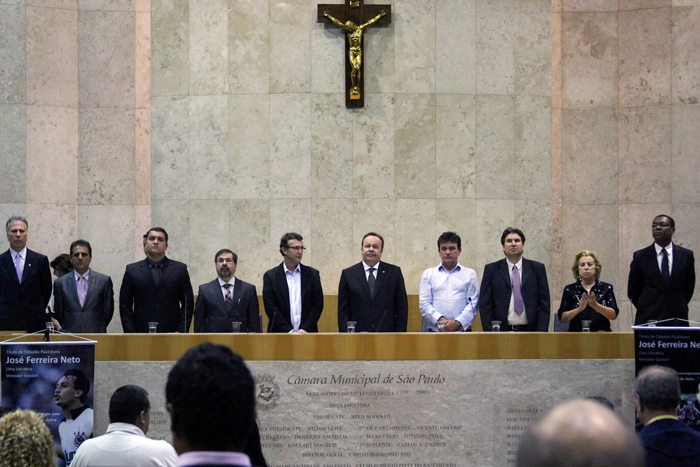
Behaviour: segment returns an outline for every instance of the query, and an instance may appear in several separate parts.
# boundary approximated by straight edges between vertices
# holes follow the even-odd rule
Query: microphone
[[[470,297],[468,297],[468,301],[470,306],[471,306],[472,310],[474,310],[474,306],[472,302],[472,298]],[[474,313],[474,320],[476,317],[476,313]],[[470,328],[471,328],[471,324],[467,327]],[[467,329],[464,329],[464,331],[467,331]]]
[[[277,310],[275,309],[273,309],[273,315],[272,319],[268,324],[268,333],[269,333],[273,332],[274,324],[276,318]]]
[[[383,314],[381,319],[380,320],[379,324],[373,332],[379,332],[379,331],[381,328],[381,324],[382,324],[385,317],[387,313],[388,309],[385,309],[384,313]]]

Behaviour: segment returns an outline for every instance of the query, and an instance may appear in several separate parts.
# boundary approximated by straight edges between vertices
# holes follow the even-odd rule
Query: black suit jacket
[[[81,333],[106,333],[114,312],[114,297],[112,280],[109,276],[90,270],[87,293],[85,299],[84,306],[80,306],[74,272],[68,273],[54,281],[54,307],[56,318],[60,323],[64,332]]]
[[[30,333],[45,329],[45,324],[47,320],[46,308],[51,296],[51,274],[47,257],[31,250],[27,249],[21,284],[19,281],[9,248],[5,253],[0,255],[0,330],[25,330]]]
[[[505,258],[485,266],[479,293],[479,309],[483,330],[489,333],[492,329],[492,320],[501,321],[501,330],[508,330],[508,311],[512,292],[511,275]],[[550,295],[545,266],[539,262],[522,258],[521,290],[528,323],[523,330],[528,331],[548,332],[551,311],[550,306]]]
[[[289,333],[292,329],[289,296],[289,290],[284,270],[283,263],[278,266],[269,270],[264,274],[263,295],[263,301],[266,314],[268,318],[268,333],[272,332]],[[317,323],[323,310],[324,300],[319,271],[311,267],[300,264],[301,274],[301,301],[302,307],[300,328],[307,332],[318,332]]]
[[[628,282],[628,296],[636,309],[635,325],[646,324],[648,320],[662,320],[674,318],[688,319],[688,304],[692,297],[695,285],[694,253],[690,250],[673,244],[673,259],[670,284],[667,288],[663,281],[658,263],[654,243],[648,247],[635,252],[630,267]],[[681,323],[667,322],[658,325],[681,326],[687,326],[687,323]]]
[[[193,292],[187,266],[183,263],[166,258],[161,275],[158,287],[154,283],[151,271],[145,259],[141,261],[127,265],[120,291],[120,312],[124,333],[148,333],[148,322],[154,321],[158,323],[158,332],[188,332],[192,318],[193,302]]]
[[[638,435],[645,449],[647,467],[683,467],[700,465],[700,434],[679,420],[667,419],[661,419],[649,424],[640,431]]]
[[[198,333],[202,332],[211,333],[232,333],[232,322],[241,322],[241,332],[261,333],[258,298],[255,286],[236,278],[232,293],[232,305],[226,304],[218,278],[208,283],[200,285],[194,312],[194,331]]]
[[[347,321],[356,321],[356,332],[406,332],[408,317],[408,304],[404,280],[400,267],[383,262],[379,262],[374,296],[370,296],[369,287],[363,264],[362,261],[342,271],[339,283],[338,296],[338,323],[340,332],[347,332]]]

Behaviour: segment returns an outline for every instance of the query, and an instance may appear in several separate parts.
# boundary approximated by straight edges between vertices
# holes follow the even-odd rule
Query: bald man
[[[580,399],[563,403],[556,407],[540,420],[528,428],[522,439],[517,456],[517,467],[645,467],[644,450],[631,426],[625,424],[607,407],[596,401]]]

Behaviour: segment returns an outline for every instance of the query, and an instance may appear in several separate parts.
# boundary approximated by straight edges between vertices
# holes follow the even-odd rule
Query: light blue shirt
[[[456,320],[460,322],[464,330],[468,329],[476,317],[478,306],[479,285],[476,272],[472,269],[464,267],[458,263],[454,269],[449,272],[441,265],[425,270],[421,278],[419,298],[419,308],[429,330],[437,331],[437,321],[441,317],[451,320]]]

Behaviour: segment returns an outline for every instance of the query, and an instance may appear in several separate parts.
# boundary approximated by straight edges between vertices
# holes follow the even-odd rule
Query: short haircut
[[[12,216],[7,220],[6,225],[6,233],[10,233],[10,225],[12,222],[19,221],[23,222],[25,225],[25,229],[28,230],[28,223],[27,219],[21,216]]]
[[[680,402],[680,384],[678,374],[674,369],[662,366],[652,365],[644,368],[640,371],[634,383],[634,389],[636,394],[639,398],[640,403],[647,409],[672,412],[676,410]]]
[[[255,383],[251,373],[241,357],[222,345],[204,343],[190,349],[181,357],[168,374],[165,392],[171,415],[172,431],[187,442],[194,451],[234,451],[243,452],[250,432],[255,420]]]
[[[86,399],[90,389],[90,381],[86,376],[84,372],[78,369],[69,369],[64,373],[64,377],[70,376],[74,376],[74,388],[77,390],[83,390],[82,394],[80,398],[81,403],[84,403]]]
[[[0,464],[4,467],[51,467],[55,466],[55,454],[53,438],[46,424],[38,414],[30,410],[18,410],[4,416],[0,420]]]
[[[238,259],[238,255],[234,252],[229,249],[220,249],[215,255],[215,264],[218,260],[219,256],[220,256],[225,253],[228,253],[232,255],[234,264],[238,265],[237,264]]]
[[[378,237],[380,239],[381,243],[381,248],[383,251],[384,243],[384,238],[379,234],[375,232],[368,232],[362,237],[361,246],[362,248],[364,245],[364,241],[367,237],[372,236]]]
[[[133,424],[142,412],[147,412],[150,408],[150,404],[147,391],[140,386],[132,385],[126,385],[117,389],[111,397],[109,405],[109,415],[110,423],[126,423]]]
[[[526,239],[524,233],[519,229],[512,227],[507,227],[503,232],[501,236],[501,242],[502,246],[504,246],[506,237],[511,234],[515,234],[519,235],[523,244],[525,243]]]
[[[593,258],[595,266],[595,279],[598,280],[601,274],[602,270],[602,264],[598,256],[594,251],[586,250],[581,250],[575,255],[573,264],[571,269],[575,279],[579,278],[578,266],[579,262],[582,257],[589,256]]]
[[[163,233],[165,238],[165,242],[167,245],[168,241],[168,236],[167,232],[164,228],[160,227],[152,227],[143,236],[144,242],[147,240],[148,236],[149,233],[153,231]]]
[[[656,216],[655,217],[654,219],[661,217],[665,217],[669,219],[670,228],[675,229],[675,220],[671,217],[665,214],[661,214]]]
[[[299,234],[295,232],[288,232],[281,237],[279,246],[279,250],[282,256],[284,256],[283,248],[288,248],[288,242],[291,240],[303,241],[303,237]]]
[[[71,262],[71,255],[63,253],[59,255],[50,262],[50,267],[56,270],[61,272],[66,273],[73,271],[73,266]]]
[[[443,243],[456,243],[459,249],[461,249],[461,240],[460,236],[456,233],[452,231],[442,232],[437,241],[438,251]]]
[[[70,251],[70,253],[71,257],[73,253],[73,249],[76,247],[84,247],[88,249],[88,252],[91,257],[92,255],[92,249],[90,244],[88,241],[81,239],[77,239],[79,240],[76,240],[71,243],[69,251]]]

